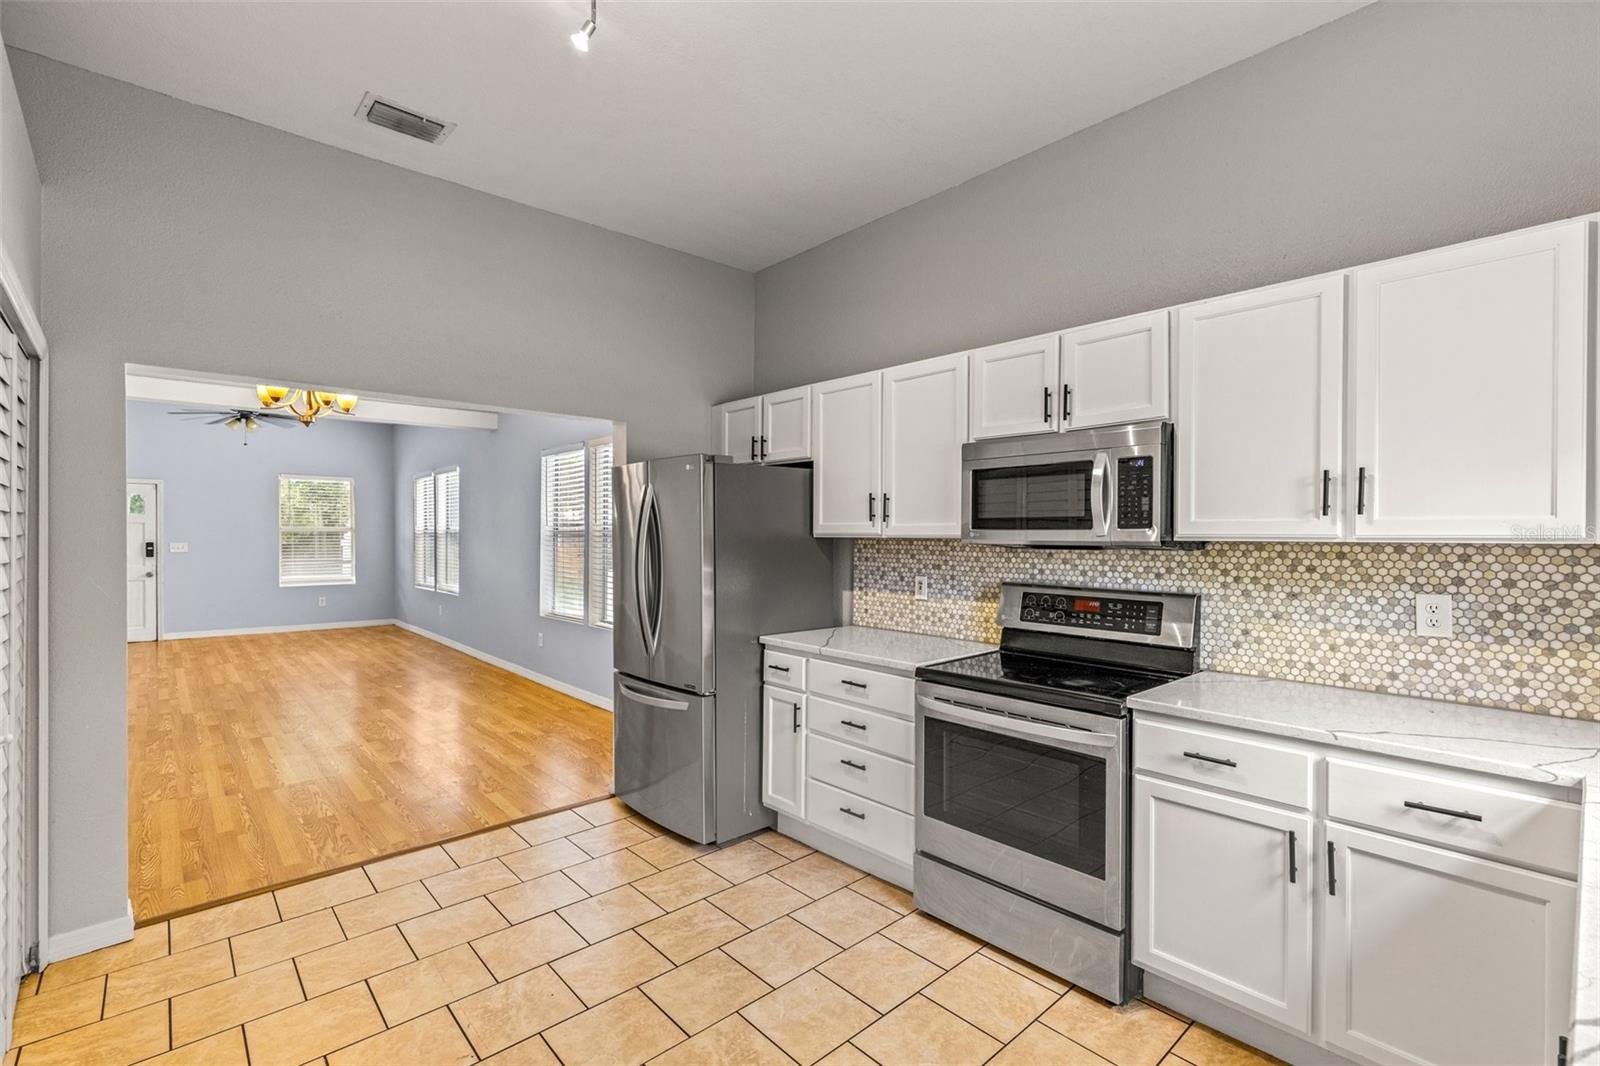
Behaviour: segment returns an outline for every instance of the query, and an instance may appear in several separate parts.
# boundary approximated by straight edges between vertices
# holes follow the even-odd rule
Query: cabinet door
[[[1062,333],[1062,428],[1079,428],[1168,417],[1170,387],[1169,312],[1163,311],[1078,328]]]
[[[805,696],[797,692],[768,686],[763,688],[763,739],[762,802],[768,808],[800,818],[804,818],[804,752]]]
[[[810,386],[801,387],[768,394],[761,398],[763,428],[761,455],[766,462],[792,462],[811,458]]]
[[[1357,538],[1404,540],[1585,540],[1588,503],[1586,472],[1588,377],[1587,249],[1589,222],[1579,221],[1467,244],[1356,270],[1353,274],[1353,337],[1356,474],[1365,480],[1353,526]]]
[[[957,537],[961,532],[961,448],[967,437],[968,411],[968,359],[965,353],[923,361],[883,371],[883,530],[885,535],[912,537]]]
[[[815,537],[878,535],[881,525],[881,440],[880,373],[874,372],[812,386],[813,518]]]
[[[1310,1033],[1312,974],[1312,824],[1308,816],[1139,775],[1134,782],[1133,961],[1148,970],[1177,979],[1301,1033]]]
[[[1177,313],[1177,433],[1176,536],[1189,539],[1331,540],[1342,535],[1340,506],[1344,352],[1343,275],[1330,275],[1181,307]]]
[[[971,404],[970,427],[972,440],[1027,434],[1053,432],[1060,428],[1060,334],[1052,334],[989,347],[971,353]]]
[[[1558,1038],[1570,1025],[1576,896],[1573,882],[1329,822],[1327,832],[1333,881],[1324,874],[1323,943],[1324,1026],[1326,1043],[1378,1063],[1496,1064],[1556,1062]]]
[[[731,456],[735,463],[758,462],[762,432],[762,404],[760,396],[717,405],[712,408],[713,426],[712,452],[716,454]]]

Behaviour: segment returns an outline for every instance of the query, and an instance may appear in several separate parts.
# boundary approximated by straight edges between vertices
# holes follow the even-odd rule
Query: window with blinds
[[[279,475],[280,586],[339,584],[354,583],[353,534],[354,516],[353,479],[341,477],[311,477]]]
[[[587,549],[588,569],[587,617],[591,625],[610,627],[612,623],[613,590],[612,585],[612,542],[613,512],[611,488],[612,484],[612,442],[609,437],[588,442],[588,480],[589,484]]]
[[[586,446],[579,444],[568,448],[545,453],[542,458],[541,549],[541,614],[581,622],[587,622],[586,596],[587,578],[586,546],[587,536]]]
[[[460,521],[459,468],[453,468],[416,476],[414,480],[413,523],[413,562],[414,584],[417,588],[455,594],[460,592]]]
[[[435,497],[435,483],[433,473],[418,476],[414,480],[413,525],[413,561],[414,583],[417,588],[430,590],[436,588],[435,571],[436,560]]]

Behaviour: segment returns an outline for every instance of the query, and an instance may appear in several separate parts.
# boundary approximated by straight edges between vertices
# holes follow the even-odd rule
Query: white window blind
[[[340,477],[309,477],[279,475],[280,585],[354,584],[353,535],[354,515],[352,479]]]
[[[567,449],[546,453],[542,458],[541,552],[541,613],[580,622],[586,621],[586,446],[577,445]]]
[[[413,529],[413,561],[415,586],[424,589],[435,589],[435,511],[434,476],[430,473],[414,478]]]
[[[436,586],[439,591],[459,594],[460,566],[460,524],[459,469],[450,469],[435,474],[435,489],[437,513],[437,557]]]
[[[613,509],[612,502],[612,442],[609,437],[588,442],[588,475],[589,483],[587,548],[588,564],[588,620],[590,624],[609,627],[613,623],[612,548]]]

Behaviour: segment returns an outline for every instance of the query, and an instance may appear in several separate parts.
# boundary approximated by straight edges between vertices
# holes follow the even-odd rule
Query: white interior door
[[[158,544],[157,540],[158,486],[155,482],[130,480],[127,484],[126,516],[127,608],[128,642],[153,641],[157,639],[158,584],[156,574]]]

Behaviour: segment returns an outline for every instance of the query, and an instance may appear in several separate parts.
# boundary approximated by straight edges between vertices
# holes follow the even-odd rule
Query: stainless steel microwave
[[[1172,424],[1144,422],[1039,435],[985,440],[962,446],[962,539],[979,543],[1068,547],[1172,547]]]

